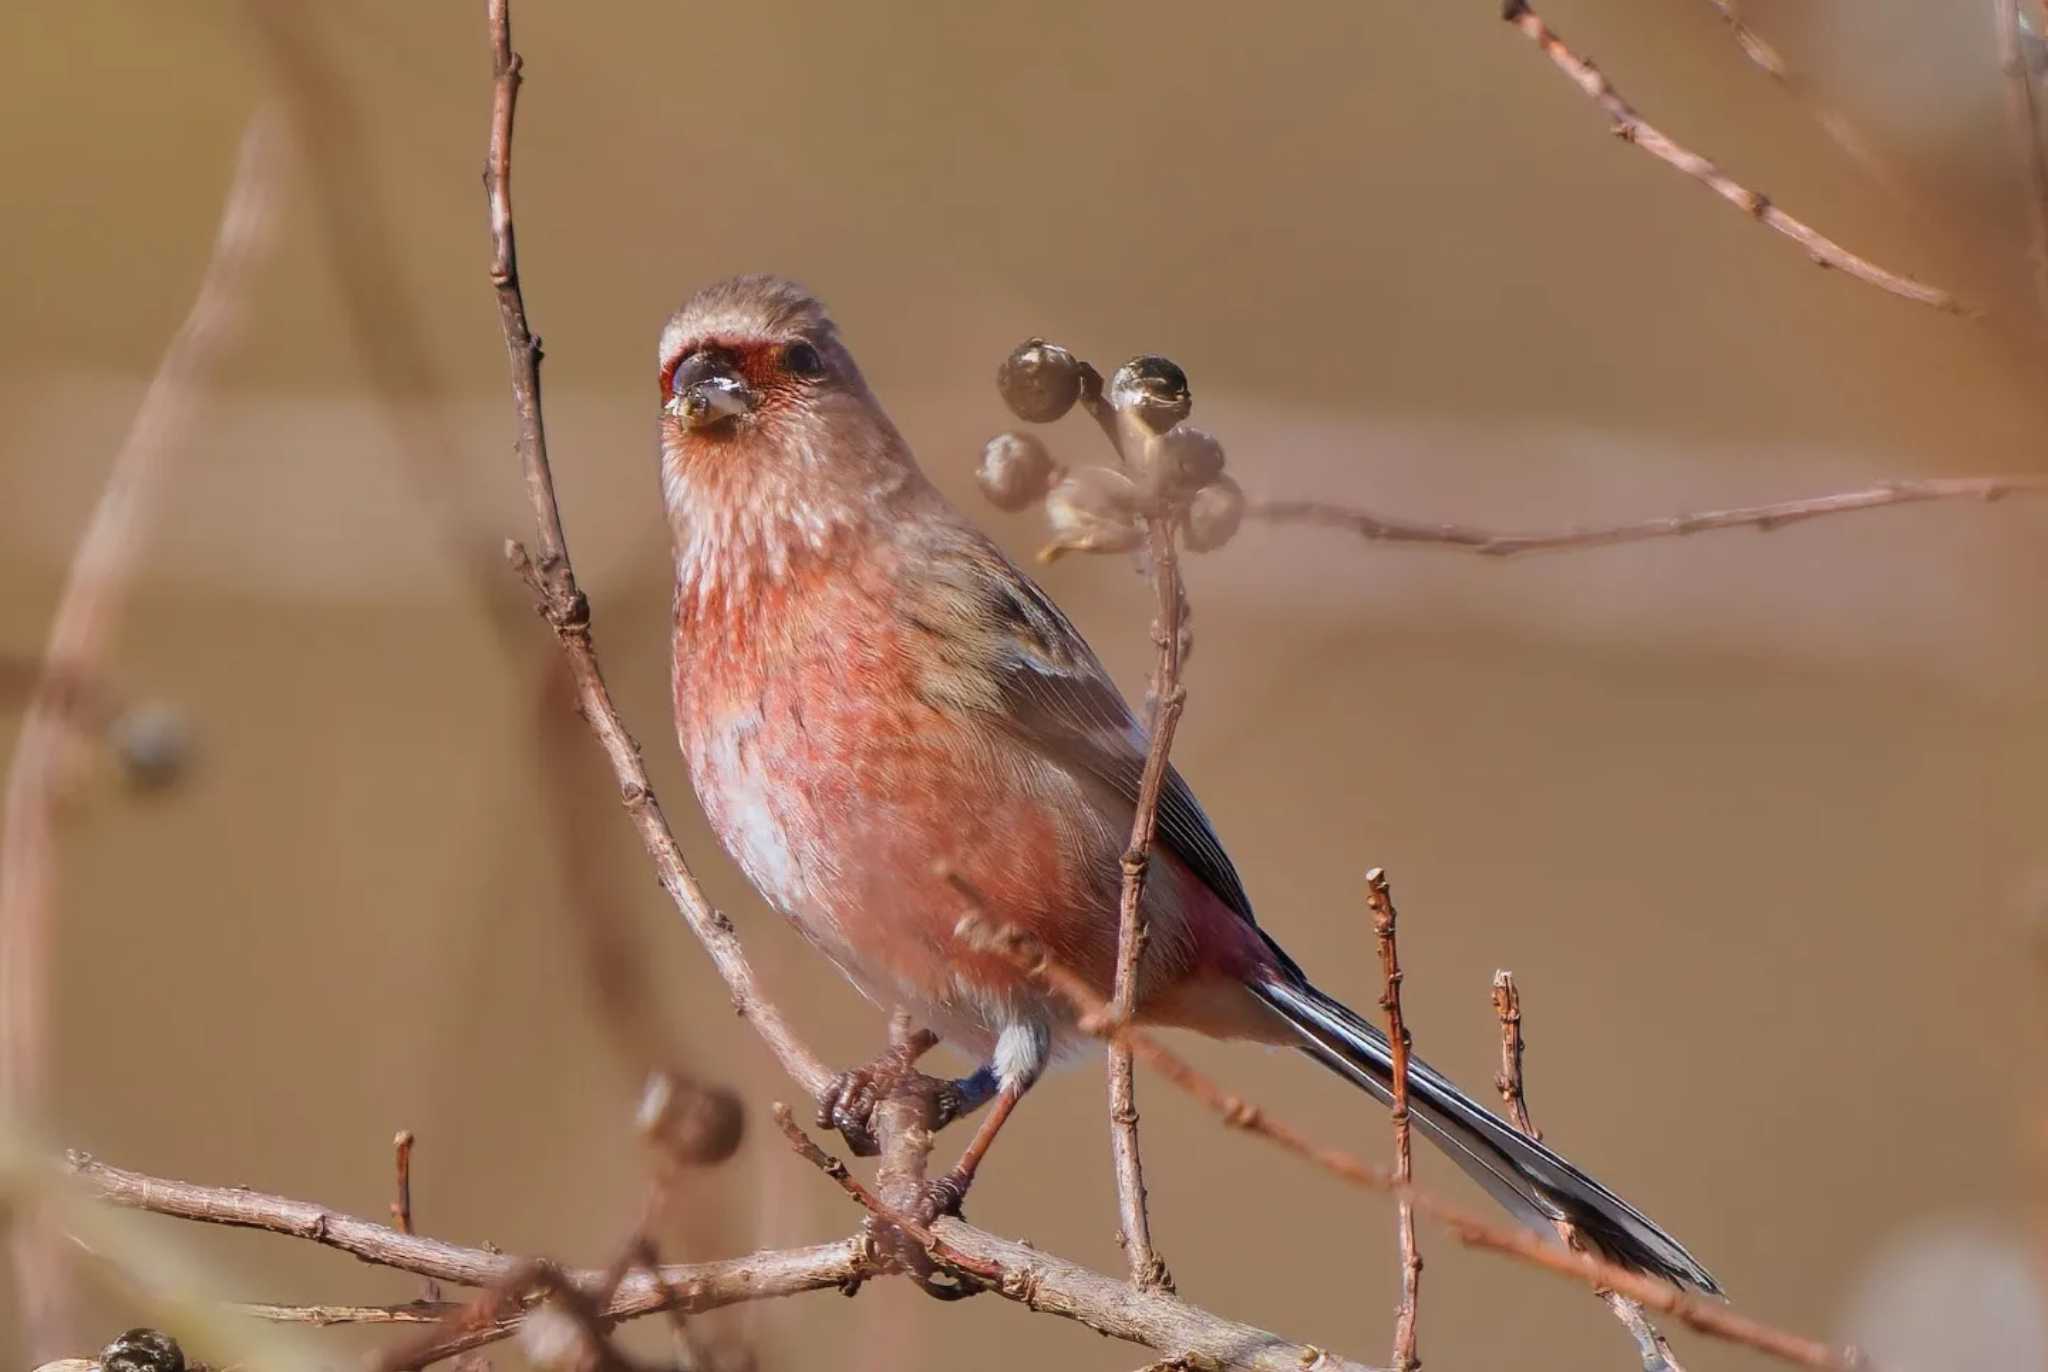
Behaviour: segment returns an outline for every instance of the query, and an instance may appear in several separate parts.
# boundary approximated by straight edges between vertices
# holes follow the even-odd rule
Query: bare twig
[[[1492,985],[1492,1001],[1501,1032],[1502,1066],[1496,1084],[1513,1125],[1524,1134],[1539,1141],[1542,1137],[1530,1117],[1525,1100],[1522,1067],[1524,1045],[1519,991],[1510,971],[1496,971]],[[1647,1318],[1641,1301],[1604,1286],[1595,1291],[1636,1342],[1645,1372],[1685,1372],[1662,1335]],[[1583,1251],[1583,1244],[1574,1225],[1562,1219],[1553,1222],[1564,1243],[1575,1251]]]
[[[296,1323],[326,1326],[349,1324],[438,1324],[461,1307],[457,1303],[415,1301],[406,1303],[379,1306],[335,1305],[291,1305],[249,1302],[237,1302],[227,1307],[231,1313],[279,1323]]]
[[[416,1138],[410,1130],[400,1130],[394,1138],[395,1187],[396,1198],[390,1207],[394,1222],[399,1231],[409,1235],[414,1233],[411,1184],[411,1158]],[[430,1304],[439,1303],[441,1298],[440,1283],[429,1277],[424,1284],[424,1301]]]
[[[1122,858],[1118,951],[1112,1014],[1126,1023],[1135,1011],[1139,965],[1148,939],[1143,902],[1171,745],[1186,698],[1180,675],[1186,605],[1170,523],[1163,517],[1149,520],[1149,541],[1157,607],[1152,631],[1158,651],[1152,681],[1152,707],[1147,751],[1129,845]],[[1120,1235],[1133,1281],[1141,1286],[1172,1289],[1171,1275],[1152,1245],[1140,1152],[1131,1055],[1128,1045],[1112,1040],[1108,1048],[1108,1085],[1113,1159],[1118,1193]]]
[[[493,106],[485,180],[490,210],[493,252],[491,271],[506,343],[518,429],[517,445],[538,530],[540,554],[537,562],[518,544],[507,545],[508,558],[539,598],[541,611],[555,629],[575,679],[578,702],[609,761],[624,804],[636,824],[661,883],[727,982],[737,1011],[753,1025],[791,1078],[815,1097],[826,1089],[832,1074],[796,1037],[775,1006],[762,995],[729,920],[710,905],[685,862],[640,759],[638,747],[613,704],[593,649],[588,603],[577,584],[569,557],[547,456],[540,395],[541,346],[528,327],[518,274],[510,188],[511,139],[521,63],[511,46],[507,0],[490,0],[488,15],[494,62]]]
[[[60,803],[80,764],[76,739],[63,715],[69,682],[98,679],[144,544],[142,535],[168,456],[185,438],[200,389],[237,331],[252,277],[270,253],[281,177],[281,152],[275,115],[267,110],[252,119],[244,135],[209,262],[190,308],[142,399],[75,553],[41,656],[45,672],[31,698],[8,769],[0,828],[0,1113],[31,1121],[40,1114],[49,1046],[48,1004],[56,896],[55,828]],[[64,1351],[64,1252],[46,1239],[32,1214],[15,1220],[10,1247],[31,1362]]]
[[[118,1206],[200,1222],[255,1229],[311,1241],[377,1265],[464,1286],[496,1288],[535,1268],[533,1260],[417,1236],[315,1204],[237,1188],[213,1187],[139,1174],[73,1153],[69,1169],[98,1199]],[[863,1269],[854,1242],[847,1241],[702,1263],[665,1265],[656,1274],[632,1273],[618,1282],[606,1311],[607,1318],[626,1321],[674,1306],[694,1314],[732,1304],[842,1286]],[[517,1329],[517,1315],[494,1323],[487,1337],[469,1339],[440,1357],[509,1336]],[[598,1290],[610,1279],[606,1272],[568,1272],[565,1279],[582,1288]]]
[[[1366,874],[1367,903],[1372,917],[1381,962],[1384,989],[1380,1006],[1386,1014],[1392,1063],[1392,1123],[1395,1146],[1394,1180],[1397,1190],[1397,1232],[1403,1279],[1394,1333],[1392,1363],[1397,1372],[1410,1372],[1420,1365],[1417,1353],[1419,1282],[1423,1264],[1416,1241],[1413,1200],[1408,1193],[1412,1183],[1408,1066],[1412,1042],[1402,1012],[1400,988],[1403,980],[1397,945],[1397,916],[1384,870],[1376,867]]]
[[[1502,17],[1536,43],[1552,62],[1613,121],[1615,134],[1693,178],[1753,218],[1800,244],[1817,264],[1839,270],[1856,279],[1903,298],[1951,313],[1962,308],[1948,291],[1893,273],[1854,253],[1778,208],[1765,196],[1737,182],[1710,159],[1679,144],[1642,118],[1594,65],[1569,49],[1524,0],[1504,0]]]
[[[1655,1279],[1586,1253],[1567,1251],[1522,1228],[1506,1228],[1412,1186],[1405,1188],[1418,1213],[1444,1224],[1463,1245],[1508,1256],[1595,1288],[1613,1288],[1704,1333],[1764,1352],[1796,1365],[1839,1372],[1861,1365],[1859,1355],[1766,1325]],[[1036,939],[1012,927],[992,928],[971,915],[961,923],[960,934],[1008,957],[1070,1003],[1084,1032],[1128,1040],[1135,1055],[1230,1126],[1247,1131],[1351,1184],[1393,1195],[1403,1191],[1391,1173],[1346,1151],[1319,1144],[1251,1102],[1227,1091],[1142,1031],[1117,1025],[1106,1002],[1078,975],[1048,958]]]
[[[1993,0],[1999,60],[2006,82],[2009,115],[2025,169],[2030,231],[2029,253],[2037,299],[2042,309],[2048,312],[2048,144],[2044,138],[2036,73],[2029,69],[2022,31],[2022,0]]]
[[[953,1219],[924,1226],[948,1261],[969,1273],[1000,1272],[999,1294],[1028,1308],[1061,1316],[1113,1337],[1221,1367],[1258,1372],[1297,1372],[1312,1365],[1327,1372],[1365,1372],[1361,1365],[1191,1306],[1163,1292],[1137,1290],[1120,1278],[1095,1272]],[[72,1153],[69,1168],[93,1195],[113,1205],[195,1221],[255,1229],[319,1243],[376,1265],[494,1291],[519,1282],[539,1266],[533,1260],[399,1233],[392,1228],[309,1203],[237,1188],[213,1187],[143,1175]],[[851,1239],[804,1248],[770,1251],[714,1262],[662,1266],[657,1275],[631,1271],[619,1282],[604,1317],[617,1322],[675,1307],[693,1314],[748,1301],[845,1286],[875,1273],[865,1242]],[[427,1350],[439,1359],[516,1334],[524,1311],[507,1310]],[[564,1281],[585,1292],[603,1289],[611,1273],[584,1270],[561,1273]]]
[[[1491,556],[1583,549],[1746,526],[1764,532],[1817,517],[1895,505],[1941,500],[1997,501],[2010,495],[2048,493],[2048,477],[2012,476],[1995,478],[1933,478],[1890,482],[1862,489],[1763,505],[1689,513],[1638,521],[1547,531],[1513,532],[1459,524],[1411,521],[1318,501],[1292,500],[1254,502],[1248,513],[1267,522],[1306,524],[1349,531],[1369,541],[1444,546]]]
[[[1492,1000],[1501,1035],[1501,1070],[1494,1079],[1510,1121],[1520,1133],[1540,1142],[1543,1136],[1530,1117],[1523,1092],[1522,1062],[1524,1049],[1519,991],[1511,973],[1505,970],[1496,971],[1492,986]]]

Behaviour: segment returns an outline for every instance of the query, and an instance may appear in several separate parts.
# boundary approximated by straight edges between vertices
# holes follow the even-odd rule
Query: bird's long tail
[[[1555,1219],[1569,1220],[1592,1246],[1619,1264],[1719,1295],[1719,1284],[1683,1246],[1645,1215],[1544,1145],[1524,1135],[1471,1099],[1435,1070],[1411,1057],[1408,1066],[1410,1111],[1416,1126],[1517,1219],[1548,1235]],[[1388,1039],[1382,1031],[1304,981],[1276,977],[1253,984],[1254,994],[1298,1031],[1305,1052],[1384,1103],[1391,1100],[1392,1063]]]

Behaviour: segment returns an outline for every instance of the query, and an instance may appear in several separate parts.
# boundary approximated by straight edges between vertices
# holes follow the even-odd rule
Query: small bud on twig
[[[1187,545],[1194,552],[1207,552],[1219,549],[1229,542],[1241,525],[1247,503],[1241,489],[1230,477],[1223,476],[1199,490],[1190,501],[1186,523]]]
[[[1007,432],[995,436],[985,444],[976,474],[977,483],[986,498],[1000,510],[1015,512],[1044,499],[1053,482],[1057,467],[1044,445],[1035,437],[1027,433]]]
[[[1062,417],[1074,406],[1081,392],[1081,365],[1067,349],[1035,337],[1017,346],[999,367],[997,378],[998,390],[1014,414],[1027,422],[1050,423]]]
[[[1132,480],[1122,472],[1100,467],[1088,467],[1069,471],[1047,494],[1044,507],[1055,539],[1039,555],[1042,561],[1051,562],[1067,552],[1123,552],[1137,547],[1145,535],[1138,511],[1138,493]]]

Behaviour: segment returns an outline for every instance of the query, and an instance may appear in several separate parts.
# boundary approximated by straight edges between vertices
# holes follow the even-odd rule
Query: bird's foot
[[[874,1114],[882,1100],[913,1098],[924,1106],[924,1127],[937,1131],[973,1107],[960,1082],[936,1078],[915,1070],[913,1062],[931,1044],[914,1039],[889,1050],[869,1064],[837,1074],[819,1099],[817,1126],[838,1131],[856,1156],[876,1156],[880,1150],[874,1130]]]

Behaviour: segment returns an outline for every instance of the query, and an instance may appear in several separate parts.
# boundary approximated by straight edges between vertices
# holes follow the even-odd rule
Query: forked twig
[[[1492,1001],[1501,1032],[1502,1066],[1496,1082],[1511,1121],[1520,1132],[1540,1142],[1541,1136],[1529,1116],[1524,1091],[1522,1065],[1524,1047],[1519,991],[1510,972],[1500,969],[1493,978]],[[1645,1372],[1685,1372],[1662,1335],[1647,1318],[1641,1302],[1614,1289],[1596,1287],[1596,1293],[1636,1341]],[[1554,1224],[1566,1245],[1575,1251],[1584,1249],[1575,1227],[1567,1220],[1555,1220]]]
[[[1525,0],[1504,0],[1502,17],[1533,41],[1553,63],[1612,120],[1615,134],[1689,176],[1758,221],[1801,245],[1818,265],[1831,268],[1897,296],[1947,312],[1960,312],[1961,307],[1950,292],[1883,269],[1776,207],[1766,196],[1734,180],[1712,160],[1682,145],[1645,120],[1594,65],[1570,49]]]

